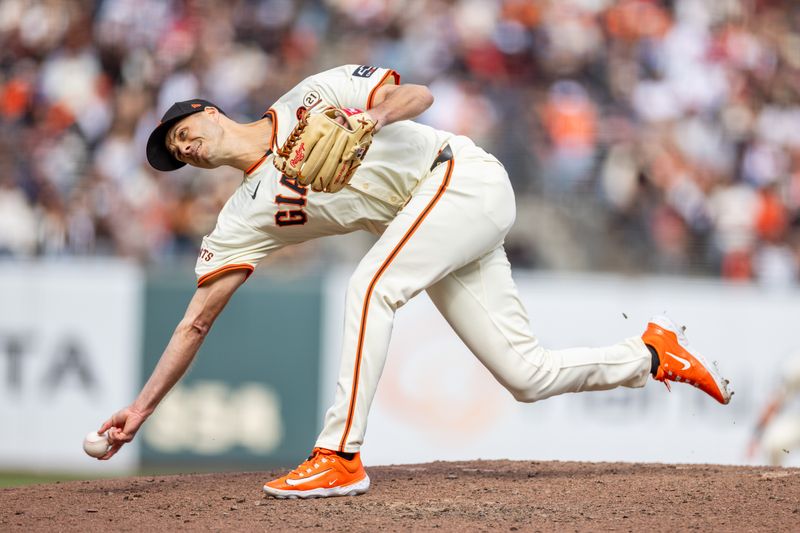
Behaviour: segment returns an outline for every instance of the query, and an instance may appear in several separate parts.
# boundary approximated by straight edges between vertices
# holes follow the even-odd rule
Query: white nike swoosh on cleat
[[[292,486],[297,486],[314,480],[322,476],[332,469],[328,469],[308,477],[299,479],[292,479],[286,478],[286,484]]]
[[[684,358],[678,356],[672,353],[667,351],[666,354],[674,358],[680,362],[684,365],[682,369],[683,370],[685,370],[691,367],[691,365],[690,361]]]

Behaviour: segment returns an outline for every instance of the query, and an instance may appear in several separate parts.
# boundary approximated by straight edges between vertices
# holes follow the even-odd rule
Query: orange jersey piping
[[[251,265],[247,264],[230,264],[232,265],[227,265],[204,275],[199,278],[197,282],[197,286],[200,287],[208,281],[215,278],[224,273],[235,270],[247,270],[246,279],[251,275],[255,268]]]
[[[266,153],[257,161],[246,170],[245,171],[245,175],[249,176],[255,169],[257,169],[270,153],[276,141],[277,129],[277,115],[275,111],[271,108],[265,112],[262,118],[265,117],[270,116],[272,124],[271,141],[270,145]]]
[[[255,169],[257,169],[266,158],[268,154],[264,154],[261,158],[252,165],[246,170],[245,169],[245,174],[249,176]]]
[[[393,78],[393,82],[396,86],[400,84],[400,77],[398,73],[390,69],[384,75],[378,84],[371,90],[367,100],[367,104],[366,109],[368,110],[372,108],[374,99],[376,93],[379,88],[386,84],[390,76]]]
[[[273,108],[269,108],[264,116],[270,115],[272,122],[272,141],[270,149],[273,149],[276,145],[277,141],[278,125],[278,121],[277,112]]]

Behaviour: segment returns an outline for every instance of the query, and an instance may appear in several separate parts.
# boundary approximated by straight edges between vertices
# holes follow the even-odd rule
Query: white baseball
[[[110,446],[107,437],[107,433],[99,434],[93,431],[86,435],[83,442],[83,450],[90,456],[97,458],[104,456],[107,452]]]

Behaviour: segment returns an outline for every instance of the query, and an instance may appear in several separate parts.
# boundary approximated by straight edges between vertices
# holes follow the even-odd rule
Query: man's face
[[[166,147],[177,160],[196,167],[211,169],[221,165],[216,159],[219,143],[223,132],[219,120],[219,111],[211,107],[207,107],[202,111],[182,119],[170,128],[165,139]]]

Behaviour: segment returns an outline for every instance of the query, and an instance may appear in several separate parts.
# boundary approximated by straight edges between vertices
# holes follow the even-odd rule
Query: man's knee
[[[518,402],[531,403],[553,396],[552,388],[553,378],[551,352],[538,346],[530,353],[526,354],[524,363],[505,375],[501,381],[506,388]]]
[[[523,387],[519,388],[510,388],[508,389],[516,401],[524,403],[532,403],[541,400],[545,398],[539,391],[532,387],[528,387],[526,388]]]
[[[516,401],[526,403],[532,403],[544,398],[542,394],[532,377],[518,375],[503,383],[505,387],[511,394]]]
[[[407,302],[414,293],[411,289],[404,289],[403,285],[395,282],[388,276],[380,277],[364,272],[360,272],[357,270],[350,279],[348,286],[348,298],[363,299],[369,298],[371,303],[391,308],[392,310],[396,310]]]

